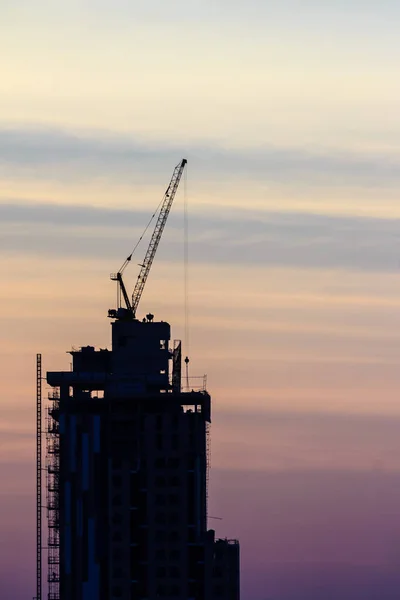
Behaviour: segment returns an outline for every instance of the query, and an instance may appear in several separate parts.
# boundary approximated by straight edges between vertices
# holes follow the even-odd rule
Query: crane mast
[[[109,309],[108,316],[112,318],[125,318],[132,319],[136,318],[136,312],[148,277],[159,243],[175,196],[187,161],[183,159],[175,168],[171,180],[162,200],[160,210],[154,230],[143,262],[140,266],[141,267],[132,296],[132,303],[128,295],[122,278],[122,274],[127,265],[131,260],[132,254],[127,258],[118,273],[112,274],[111,279],[117,281],[119,285],[118,290],[118,309]],[[121,298],[123,296],[126,308],[121,308]]]

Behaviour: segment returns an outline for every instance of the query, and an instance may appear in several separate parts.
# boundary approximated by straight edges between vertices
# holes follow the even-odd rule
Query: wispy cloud
[[[196,262],[213,263],[249,264],[264,267],[280,266],[287,267],[344,269],[354,271],[398,272],[400,256],[400,220],[393,219],[333,216],[305,213],[293,213],[274,211],[238,210],[221,211],[209,207],[202,210],[198,208],[192,212],[190,227],[190,247],[191,259]],[[42,255],[93,257],[118,256],[128,253],[142,232],[152,211],[105,209],[97,207],[37,204],[25,201],[0,204],[1,251],[14,254],[24,252]],[[172,212],[168,228],[165,233],[160,260],[180,261],[182,252],[182,213]]]
[[[73,131],[50,128],[4,127],[0,128],[0,163],[3,176],[11,175],[17,170],[23,175],[66,180],[73,174],[75,178],[86,180],[96,178],[127,181],[138,180],[148,181],[150,173],[153,182],[165,181],[165,165],[174,165],[185,155],[194,166],[193,172],[196,182],[206,178],[211,180],[226,179],[247,181],[254,178],[271,182],[287,183],[289,178],[295,178],[298,185],[318,186],[322,184],[334,186],[352,185],[387,186],[400,183],[400,157],[386,152],[353,152],[317,147],[313,148],[274,146],[267,145],[243,148],[228,147],[223,145],[199,143],[191,140],[178,144],[144,140],[130,136],[103,131]]]

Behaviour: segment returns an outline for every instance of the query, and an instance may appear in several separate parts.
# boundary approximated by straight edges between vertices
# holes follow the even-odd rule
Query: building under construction
[[[41,358],[38,354],[38,521],[37,600],[42,600],[41,477],[42,468],[46,469],[47,517],[48,600],[153,600],[161,598],[172,600],[239,600],[239,543],[235,540],[215,540],[214,531],[207,528],[207,498],[209,455],[209,425],[211,421],[211,400],[203,381],[200,386],[182,385],[182,350],[180,341],[171,341],[170,325],[147,314],[145,318],[137,319],[137,308],[187,160],[183,160],[176,168],[160,206],[156,224],[132,297],[126,292],[122,274],[131,257],[113,277],[117,282],[120,297],[117,307],[109,311],[112,333],[112,349],[96,349],[90,345],[71,352],[72,370],[47,373],[46,379],[51,388],[46,427],[47,448],[45,465],[41,465]]]

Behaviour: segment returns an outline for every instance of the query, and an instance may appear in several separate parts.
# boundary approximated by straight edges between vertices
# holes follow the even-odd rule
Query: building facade
[[[63,372],[47,372],[47,382],[53,388],[48,427],[47,482],[49,523],[49,600],[150,600],[162,598],[173,600],[239,600],[239,546],[237,541],[215,540],[214,532],[207,529],[207,485],[209,424],[211,420],[211,401],[206,389],[181,391],[181,347],[178,341],[171,348],[169,323],[155,322],[149,314],[145,320],[117,318],[112,324],[112,350],[97,350],[89,346],[72,352],[72,370]]]

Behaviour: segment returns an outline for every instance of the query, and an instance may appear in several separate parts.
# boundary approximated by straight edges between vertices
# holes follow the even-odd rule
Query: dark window
[[[169,497],[169,504],[174,506],[178,504],[179,504],[179,496],[176,494],[170,494]]]
[[[122,516],[122,514],[118,512],[114,512],[112,518],[112,522],[114,525],[121,524],[123,519]]]
[[[113,497],[112,501],[112,505],[115,506],[121,506],[122,504],[122,497],[121,495],[117,495]]]
[[[164,585],[158,585],[156,591],[158,596],[164,597],[166,594],[166,589]]]
[[[220,585],[216,585],[214,588],[214,592],[215,596],[222,596],[223,594],[223,587]]]
[[[171,445],[173,450],[177,450],[179,447],[179,437],[177,434],[173,434],[171,440]]]
[[[179,486],[180,482],[180,478],[176,476],[172,476],[170,479],[170,485],[173,486]]]
[[[171,513],[169,517],[169,523],[172,524],[176,524],[178,523],[180,519],[179,518],[179,514],[177,513]]]
[[[179,578],[180,576],[180,570],[177,566],[173,566],[169,568],[170,576],[173,578]]]
[[[170,532],[168,537],[169,539],[169,541],[174,542],[179,541],[180,538],[179,533],[178,531],[174,531]]]
[[[161,542],[165,540],[165,531],[163,530],[157,530],[155,533],[155,539],[157,542]]]
[[[155,518],[155,522],[158,524],[165,524],[166,522],[166,515],[167,514],[159,512],[161,513],[156,513]]]
[[[166,481],[165,482],[165,477],[161,476],[157,476],[155,479],[155,483],[157,487],[165,487]]]
[[[162,450],[163,448],[163,437],[160,433],[159,435],[158,433],[156,442],[157,444],[157,450]]]
[[[158,468],[165,468],[165,459],[163,458],[157,458],[155,461],[155,467]]]
[[[122,558],[122,550],[119,548],[114,548],[113,551],[112,555],[113,561],[120,561]]]
[[[170,589],[170,593],[172,597],[176,597],[180,595],[180,590],[179,586],[176,585],[172,585]]]
[[[121,475],[113,475],[112,478],[112,483],[114,487],[118,487],[122,485],[122,479]]]
[[[121,578],[123,574],[123,569],[122,571],[121,567],[117,567],[113,569],[113,577],[116,578]]]
[[[163,422],[162,415],[157,415],[156,418],[156,426],[157,430],[161,430],[162,428]]]
[[[156,550],[156,560],[165,560],[166,556],[166,550],[163,548],[161,548]]]
[[[115,542],[120,542],[122,540],[122,536],[121,532],[114,532],[112,536],[112,541]]]
[[[122,597],[122,588],[119,586],[115,586],[112,591],[113,597],[118,598]]]
[[[165,495],[161,494],[157,494],[156,497],[156,505],[159,506],[165,506],[166,502],[166,498]]]
[[[165,577],[166,575],[166,568],[163,566],[158,566],[156,570],[156,576],[159,577]]]
[[[180,558],[180,551],[177,549],[175,549],[170,551],[170,555],[169,555],[171,560],[179,560]]]

